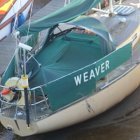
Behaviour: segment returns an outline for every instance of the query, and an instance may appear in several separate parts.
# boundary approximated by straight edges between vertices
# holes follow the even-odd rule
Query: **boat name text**
[[[93,79],[94,77],[94,79],[101,74],[105,72],[110,68],[110,64],[109,60],[106,60],[106,61],[102,63],[93,69],[91,69],[74,77],[74,79],[76,86],[78,86],[82,84],[83,83],[85,83]]]

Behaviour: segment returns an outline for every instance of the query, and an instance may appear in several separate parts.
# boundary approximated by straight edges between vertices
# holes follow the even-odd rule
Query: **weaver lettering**
[[[89,81],[92,80],[92,79],[97,77],[101,74],[105,72],[110,68],[110,64],[109,60],[107,60],[101,64],[97,66],[93,69],[91,69],[74,77],[74,79],[76,86],[82,85],[81,84]]]

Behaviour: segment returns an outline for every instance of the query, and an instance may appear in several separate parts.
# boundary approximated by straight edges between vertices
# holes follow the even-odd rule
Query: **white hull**
[[[27,129],[27,125],[25,121],[21,120],[17,120],[16,124],[15,121],[11,119],[3,117],[1,117],[1,123],[7,128],[12,128],[16,134],[17,134],[21,136],[26,136],[35,134],[40,133],[47,132],[59,129],[70,126],[77,123],[82,122],[98,115],[104,112],[115,105],[122,101],[122,100],[133,92],[140,84],[140,64],[139,64],[131,70],[120,78],[115,81],[107,86],[103,89],[95,94],[93,92],[93,95],[89,97],[85,100],[78,102],[73,105],[50,116],[36,122],[30,124],[30,129]],[[137,40],[138,41],[140,37],[139,33],[140,27],[140,26],[139,26],[136,31],[132,34],[132,36],[125,41],[125,45],[126,44],[131,41],[134,35],[138,33],[138,35],[135,41]],[[136,42],[133,42],[133,45],[136,45]],[[18,127],[21,129],[16,128],[18,123]],[[119,46],[118,47],[122,47],[122,44]],[[90,106],[90,108],[87,107]]]
[[[20,0],[17,0],[13,7],[11,9],[4,18],[0,24],[0,28],[2,25],[2,29],[0,31],[0,40],[1,40],[7,36],[12,32],[12,27],[13,29],[12,25],[17,13],[19,12],[23,14],[24,18],[27,19],[29,15],[31,6],[32,5],[32,1],[28,0],[26,0],[20,4]],[[26,5],[27,3],[27,7]]]
[[[140,65],[136,67],[131,71],[120,79],[96,94],[88,98],[87,99],[73,105],[48,117],[30,125],[30,127],[28,130],[25,121],[19,120],[17,120],[18,125],[20,129],[17,129],[17,127],[14,120],[1,117],[1,123],[7,128],[13,128],[14,132],[15,133],[21,136],[33,135],[34,134],[40,133],[47,132],[63,128],[77,123],[81,122],[98,115],[99,114],[105,111],[118,103],[133,92],[140,84],[140,76],[139,78],[140,72]],[[87,103],[91,106],[88,109]],[[134,81],[130,83],[130,81]]]
[[[30,124],[30,128],[27,128],[27,126],[26,121],[18,119],[16,120],[8,118],[1,116],[1,123],[7,128],[11,128],[14,132],[14,133],[19,135],[22,136],[26,136],[41,133],[47,132],[59,129],[70,126],[77,123],[81,122],[96,116],[102,113],[120,102],[126,97],[130,95],[140,84],[140,64],[137,64],[136,66],[123,75],[117,79],[117,78],[111,83],[95,94],[95,93],[89,97],[85,100],[80,101],[70,106],[51,115],[47,117],[47,116],[42,117],[41,119],[34,122]],[[119,48],[123,46],[132,41],[133,47],[134,47],[140,38],[140,26],[138,26],[135,31],[131,34],[129,38],[117,47]],[[137,37],[134,36],[137,34]]]
[[[72,125],[83,121],[93,117],[105,111],[121,101],[130,94],[139,86],[140,82],[140,77],[139,79],[140,71],[140,65],[139,65],[132,71],[116,82],[98,93],[97,94],[90,97],[85,100],[78,103],[72,106],[49,117],[44,120],[38,122],[37,124],[39,133],[46,132]],[[87,102],[89,106],[90,105],[91,108],[88,109]],[[132,82],[134,83],[131,82],[131,87],[130,85],[130,81],[134,81]],[[46,127],[47,125],[47,129]]]

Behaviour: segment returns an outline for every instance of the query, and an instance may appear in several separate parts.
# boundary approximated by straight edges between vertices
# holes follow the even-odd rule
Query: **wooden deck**
[[[0,42],[0,76],[3,73],[9,63],[12,58],[13,57],[16,46],[16,42],[15,38],[11,35],[9,36]],[[64,1],[66,0],[51,0],[49,3],[36,13],[31,17],[31,21],[38,19],[49,14],[49,13],[53,13],[51,12],[55,11],[63,6],[64,6]]]

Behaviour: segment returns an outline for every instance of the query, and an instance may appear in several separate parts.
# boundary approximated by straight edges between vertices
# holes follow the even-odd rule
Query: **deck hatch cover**
[[[119,5],[115,5],[114,8],[114,12],[118,14],[118,15],[125,16],[132,14],[135,10],[136,9],[132,6]]]

